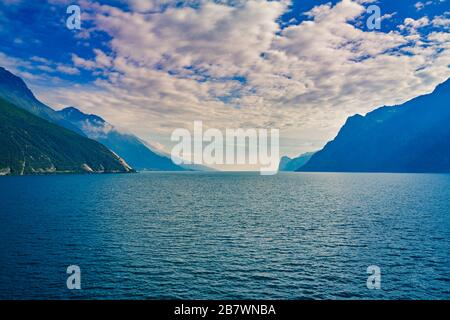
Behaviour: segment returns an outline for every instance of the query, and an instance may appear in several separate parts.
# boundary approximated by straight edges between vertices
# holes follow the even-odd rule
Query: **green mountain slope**
[[[72,131],[51,123],[15,106],[0,98],[0,175],[15,175],[49,173],[98,173],[129,172],[133,171],[124,161],[101,144],[79,135]]]
[[[0,66],[0,98],[13,104],[18,107],[23,109],[50,122],[71,130],[79,134],[84,136],[84,133],[78,128],[66,120],[59,114],[51,108],[38,100],[22,79]]]

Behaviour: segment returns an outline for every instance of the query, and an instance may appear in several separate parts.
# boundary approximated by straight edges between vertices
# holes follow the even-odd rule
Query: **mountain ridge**
[[[336,138],[327,143],[323,149],[315,154],[306,165],[298,170],[310,172],[314,171],[325,172],[450,172],[450,78],[436,87],[431,93],[419,96],[397,106],[383,106],[368,113],[364,116],[356,115],[349,117],[338,133]]]
[[[0,175],[54,174],[59,173],[129,173],[134,171],[125,161],[101,144],[95,141],[82,136],[70,130],[57,125],[39,117],[0,98]]]
[[[16,106],[21,108],[39,117],[73,131],[81,135],[85,135],[82,131],[59,115],[56,111],[38,100],[22,79],[4,68],[0,66],[0,97]]]
[[[52,123],[70,130],[80,135],[96,141],[104,145],[127,162],[126,163],[135,169],[144,170],[184,171],[186,169],[176,165],[168,158],[157,154],[148,147],[137,137],[132,134],[122,132],[99,116],[92,114],[86,114],[74,107],[68,107],[62,110],[57,111],[46,105],[38,100],[22,79],[4,68],[0,66],[0,97],[14,105]]]
[[[103,144],[126,160],[129,165],[138,170],[171,171],[184,171],[185,169],[173,163],[171,159],[158,154],[152,150],[138,137],[130,133],[122,132],[113,125],[104,120],[102,117],[92,114],[87,114],[76,108],[71,106],[58,111],[58,114],[81,130],[86,136]]]

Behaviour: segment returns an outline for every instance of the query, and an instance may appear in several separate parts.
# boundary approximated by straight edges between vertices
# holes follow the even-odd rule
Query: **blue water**
[[[143,173],[127,175],[87,175],[0,177],[0,299],[84,298],[155,299],[350,299],[450,299],[450,175],[392,174],[298,174],[292,173],[264,176],[254,173]],[[66,267],[74,264],[81,268],[81,290],[68,290],[66,286]],[[366,285],[368,265],[378,265],[381,269],[381,290],[369,290]]]

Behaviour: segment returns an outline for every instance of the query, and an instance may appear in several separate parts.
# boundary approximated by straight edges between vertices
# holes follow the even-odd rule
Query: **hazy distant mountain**
[[[122,157],[129,165],[138,170],[153,170],[176,171],[180,171],[187,170],[174,164],[170,158],[160,155],[153,151],[141,140],[133,134],[125,133],[120,131],[100,117],[95,115],[88,115],[73,107],[68,107],[57,112],[60,116],[74,125],[82,131],[88,137],[102,143],[109,148]]]
[[[26,110],[31,113],[42,118],[83,135],[85,135],[78,128],[66,120],[54,110],[37,100],[32,91],[28,88],[23,80],[0,66],[0,98],[11,103],[16,106]]]
[[[280,161],[279,167],[279,171],[295,171],[305,165],[311,158],[314,154],[314,152],[308,152],[310,153],[305,153],[295,158],[291,158],[286,156],[283,156]]]
[[[399,106],[391,107],[383,107],[369,113],[365,116],[357,115],[349,118],[335,139],[327,144],[324,149],[316,153],[300,171],[375,172],[450,172],[450,79],[436,88],[433,93],[418,97]]]
[[[16,175],[50,173],[94,173],[129,172],[133,171],[124,161],[104,146],[97,142],[82,136],[72,131],[49,122],[0,98],[0,175]]]
[[[220,171],[215,169],[204,165],[196,164],[183,164],[185,163],[178,165],[188,171]],[[158,151],[153,151],[156,153],[162,156],[169,158],[171,158],[171,155],[164,152]],[[176,160],[181,160],[180,158],[176,158]],[[148,147],[151,148],[151,146]],[[147,145],[145,142],[144,143]]]

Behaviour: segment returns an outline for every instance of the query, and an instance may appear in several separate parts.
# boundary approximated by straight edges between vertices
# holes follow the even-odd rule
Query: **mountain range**
[[[138,170],[153,170],[176,171],[183,171],[185,169],[173,163],[171,159],[158,154],[150,149],[144,141],[132,134],[121,131],[111,124],[107,122],[102,118],[98,116],[84,113],[74,107],[68,107],[57,112],[64,119],[79,128],[86,136],[103,144],[124,158],[129,165]]]
[[[375,172],[450,173],[450,79],[437,86],[432,93],[417,97],[401,105],[380,107],[364,116],[356,115],[349,118],[339,132],[335,139],[331,141],[320,151],[314,154],[307,164],[297,170],[299,171],[340,172]]]
[[[75,172],[133,172],[133,168],[141,170],[210,170],[203,166],[176,166],[166,154],[153,151],[147,143],[134,135],[120,130],[97,115],[86,114],[74,107],[68,107],[60,111],[56,111],[39,101],[22,80],[0,66],[0,175]],[[279,171],[330,172],[450,172],[450,79],[436,87],[432,93],[417,97],[401,105],[381,107],[365,115],[356,115],[349,118],[339,132],[335,139],[327,143],[323,149],[315,153],[304,154],[294,159],[283,157],[280,162]]]
[[[0,175],[14,175],[56,173],[120,173],[133,172],[134,170],[128,165],[121,158],[101,144],[39,117],[0,98]]]
[[[126,133],[120,130],[97,115],[89,115],[82,112],[74,107],[69,107],[59,111],[56,111],[38,100],[27,86],[23,80],[0,66],[0,97],[3,101],[3,103],[7,102],[53,124],[70,130],[84,137],[97,141],[111,150],[114,154],[118,155],[131,167],[138,170],[158,170],[171,171],[198,170],[193,166],[179,166],[173,163],[169,157],[155,152],[143,141],[131,133]]]
[[[79,134],[84,135],[82,131],[66,120],[54,110],[38,100],[22,79],[0,66],[0,98],[39,117],[73,131]]]

